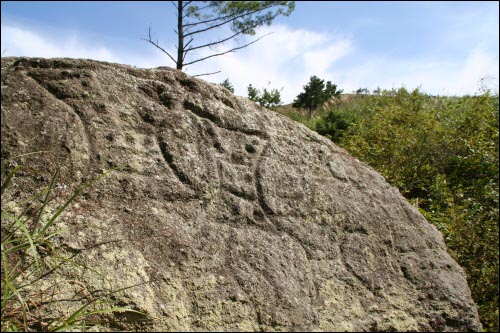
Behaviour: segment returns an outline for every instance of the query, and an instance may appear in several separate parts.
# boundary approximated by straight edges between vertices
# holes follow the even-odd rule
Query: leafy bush
[[[228,78],[227,78],[221,83],[219,84],[224,87],[230,91],[230,92],[234,94],[234,87],[230,82]]]
[[[353,130],[340,140],[340,145],[381,172],[389,182],[398,187],[403,195],[418,206],[425,217],[442,231],[451,254],[466,271],[473,297],[478,305],[481,319],[485,328],[491,331],[498,331],[499,232],[498,199],[499,174],[498,125],[499,118],[498,95],[491,96],[488,92],[478,96],[452,97],[431,97],[416,90],[410,93],[403,88],[395,92],[383,94],[377,101],[368,102]]]
[[[331,109],[324,117],[320,117],[320,120],[316,123],[315,130],[320,134],[327,137],[336,143],[338,143],[348,128],[349,124],[347,120],[342,116],[342,114]]]
[[[257,89],[250,84],[247,89],[248,89],[248,98],[253,101],[258,103],[262,106],[267,108],[272,109],[282,104],[280,91],[274,88],[268,91],[265,87],[262,92],[258,89]]]

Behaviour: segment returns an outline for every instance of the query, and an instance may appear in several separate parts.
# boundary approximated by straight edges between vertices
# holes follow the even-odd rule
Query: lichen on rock
[[[227,90],[172,69],[139,69],[128,66],[88,60],[27,58],[2,58],[2,159],[34,151],[48,150],[46,154],[24,156],[21,162],[40,172],[42,179],[20,174],[14,178],[12,190],[2,195],[2,204],[11,201],[14,195],[26,196],[48,178],[59,161],[63,161],[60,180],[69,186],[64,192],[69,193],[102,171],[118,167],[111,175],[95,185],[61,217],[60,247],[66,251],[80,251],[77,259],[93,270],[67,270],[66,275],[88,279],[95,290],[136,286],[116,295],[115,302],[144,312],[154,320],[142,323],[141,329],[188,331],[390,331],[479,331],[481,327],[463,270],[447,253],[441,234],[378,173],[326,139],[287,118],[243,98],[231,95]],[[76,309],[79,304],[63,304]]]

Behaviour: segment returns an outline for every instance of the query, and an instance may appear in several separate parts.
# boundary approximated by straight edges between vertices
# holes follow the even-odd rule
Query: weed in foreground
[[[134,286],[108,292],[96,298],[89,298],[85,304],[70,314],[65,316],[54,317],[48,314],[47,308],[58,301],[56,284],[66,283],[75,288],[75,296],[86,290],[85,282],[69,279],[55,282],[47,288],[39,288],[37,284],[46,276],[55,272],[65,264],[76,265],[70,258],[66,258],[55,265],[49,259],[55,259],[53,239],[57,232],[49,232],[57,219],[64,210],[79,196],[92,185],[108,175],[113,170],[106,172],[86,183],[75,191],[68,199],[51,214],[46,213],[47,206],[57,198],[54,190],[60,170],[59,167],[51,179],[49,186],[24,201],[1,209],[1,328],[2,332],[17,331],[60,331],[79,330],[84,331],[97,324],[102,324],[99,320],[100,316],[120,312],[134,312],[144,316],[141,312],[123,307],[112,307],[107,300],[114,294]],[[16,173],[22,166],[15,165],[6,173],[1,188],[2,196],[8,187]]]

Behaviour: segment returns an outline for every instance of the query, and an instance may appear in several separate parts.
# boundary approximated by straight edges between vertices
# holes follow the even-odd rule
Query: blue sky
[[[480,87],[479,80],[484,77],[488,87],[498,91],[499,63],[499,2],[346,2],[308,1],[297,2],[295,11],[288,17],[280,17],[269,27],[259,28],[256,37],[272,32],[269,36],[245,49],[190,66],[186,70],[188,74],[197,74],[222,70],[220,74],[203,77],[207,81],[219,83],[228,77],[235,87],[236,94],[246,96],[246,87],[250,84],[258,88],[282,88],[282,96],[285,102],[291,102],[313,74],[331,81],[347,92],[363,87],[372,90],[378,87],[389,89],[404,86],[410,89],[421,87],[422,91],[435,94],[459,95],[477,93]],[[121,63],[147,68],[161,66],[176,67],[167,56],[140,38],[147,36],[148,25],[152,27],[153,36],[165,48],[175,53],[175,34],[176,18],[173,6],[168,2],[127,2],[97,1],[93,2],[1,1],[1,48],[4,56],[28,56],[88,58]],[[235,39],[217,50],[221,51],[238,45]],[[198,43],[212,41],[214,36],[199,36]],[[199,56],[207,55],[209,50],[200,51]]]

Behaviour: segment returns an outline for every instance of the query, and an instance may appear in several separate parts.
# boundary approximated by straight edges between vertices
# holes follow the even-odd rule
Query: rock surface
[[[104,170],[119,168],[94,185],[58,221],[60,249],[77,255],[84,264],[80,270],[69,269],[63,274],[90,282],[89,294],[139,284],[116,295],[116,303],[146,312],[154,320],[139,327],[150,330],[211,331],[216,330],[275,331],[468,331],[481,329],[463,270],[447,253],[441,234],[374,170],[354,158],[328,140],[285,117],[232,94],[225,89],[168,68],[146,69],[89,60],[21,58],[3,58],[1,80],[2,108],[1,123],[2,162],[18,154],[46,151],[16,159],[40,172],[34,177],[21,169],[1,201],[4,205],[46,185],[58,164],[62,165],[57,191],[65,197]],[[73,302],[52,310],[56,313],[82,305]],[[129,329],[119,325],[113,329]]]

